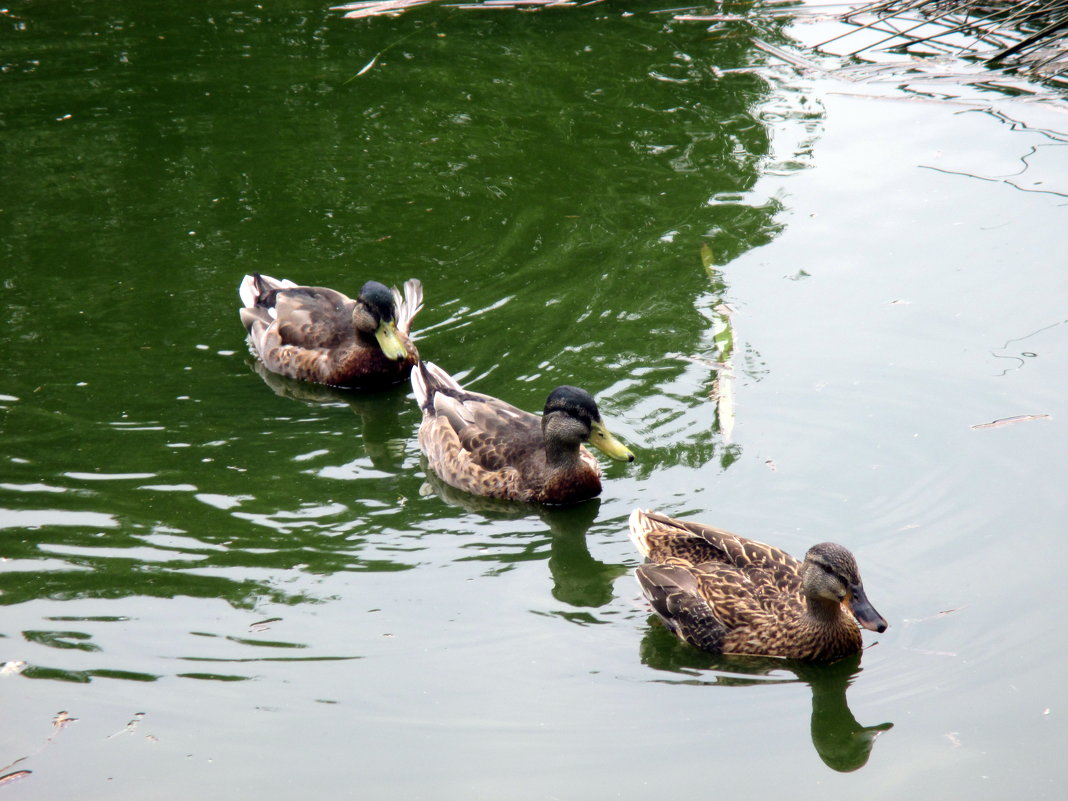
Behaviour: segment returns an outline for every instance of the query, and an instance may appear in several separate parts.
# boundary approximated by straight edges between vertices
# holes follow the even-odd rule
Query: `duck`
[[[551,390],[541,416],[520,409],[498,398],[464,389],[450,374],[431,362],[421,361],[411,374],[412,389],[423,415],[417,438],[430,468],[443,482],[469,493],[501,499],[555,505],[576,503],[597,496],[601,490],[601,469],[597,460],[584,444],[592,445],[614,460],[632,462],[635,455],[609,432],[590,393],[580,388],[566,385]]]
[[[403,293],[376,281],[366,281],[355,300],[338,291],[324,287],[304,286],[258,273],[244,276],[238,288],[241,301],[240,318],[247,331],[250,349],[268,370],[293,379],[346,388],[365,388],[395,384],[406,380],[420,356],[410,337],[412,321],[422,307],[422,285],[418,279],[409,279],[404,285]]]
[[[881,633],[889,626],[867,598],[854,555],[841,544],[826,542],[812,546],[801,562],[781,549],[704,524],[676,519],[650,510],[634,509],[629,518],[629,536],[647,562],[636,569],[636,577],[646,599],[670,631],[689,644],[714,653],[777,657],[826,662],[861,652],[863,644],[859,626]]]

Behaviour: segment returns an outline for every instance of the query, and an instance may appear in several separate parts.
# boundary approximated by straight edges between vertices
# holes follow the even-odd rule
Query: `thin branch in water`
[[[928,165],[918,165],[921,169],[926,169],[950,175],[956,175],[989,182],[1003,183],[1019,191],[1023,192],[1045,194],[1068,198],[1068,193],[1042,189],[1033,189],[1022,187],[1007,180],[999,178],[986,177],[960,171],[949,170]]]

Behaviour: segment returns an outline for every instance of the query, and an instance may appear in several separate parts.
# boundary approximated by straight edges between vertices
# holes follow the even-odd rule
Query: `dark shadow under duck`
[[[409,335],[413,318],[422,307],[422,285],[416,278],[406,281],[403,293],[373,280],[366,282],[355,300],[333,289],[300,285],[257,273],[244,276],[238,291],[244,306],[239,313],[248,334],[250,348],[269,370],[294,379],[347,388],[380,387],[405,381],[419,357]]]
[[[419,430],[419,442],[431,469],[446,483],[473,494],[509,500],[550,504],[570,504],[594,497],[601,492],[601,471],[597,460],[583,445],[588,442],[615,460],[633,461],[633,454],[612,436],[604,424],[594,399],[583,389],[561,385],[550,393],[541,417],[484,394],[467,391],[446,372],[432,363],[422,362],[412,373],[413,389],[424,418]]]
[[[802,563],[780,549],[706,525],[674,519],[652,511],[636,509],[630,516],[630,537],[648,562],[636,569],[636,578],[653,609],[677,636],[695,646],[711,652],[783,657],[826,662],[861,651],[862,639],[857,624],[881,633],[888,625],[867,600],[854,556],[840,544],[824,543],[811,547]]]

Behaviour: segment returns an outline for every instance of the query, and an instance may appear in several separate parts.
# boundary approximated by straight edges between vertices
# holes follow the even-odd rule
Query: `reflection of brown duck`
[[[860,674],[860,653],[829,663],[822,663],[766,657],[750,657],[708,653],[696,650],[682,642],[662,626],[652,625],[641,642],[641,662],[655,669],[681,674],[680,683],[725,686],[779,684],[796,681],[774,676],[788,671],[810,686],[812,694],[810,730],[813,745],[824,764],[839,772],[855,771],[867,764],[875,739],[894,725],[890,722],[865,727],[858,722],[848,706],[846,692],[853,679]],[[706,679],[706,671],[716,672]]]
[[[411,279],[404,285],[404,294],[375,281],[366,281],[355,300],[335,290],[322,287],[299,286],[291,281],[254,273],[244,277],[238,290],[244,306],[239,312],[253,351],[271,371],[296,379],[335,386],[356,387],[384,386],[405,380],[419,356],[409,337],[412,320],[422,306],[422,288],[419,280]]]
[[[803,563],[779,549],[702,524],[678,520],[654,512],[635,510],[630,517],[630,537],[648,561],[635,571],[642,590],[663,622],[684,641],[711,652],[774,656],[826,661],[859,652],[863,644],[857,624],[881,633],[888,625],[867,600],[854,557],[846,548],[830,542],[810,547]]]
[[[427,480],[419,492],[424,495],[435,494],[448,504],[490,519],[514,520],[537,514],[550,531],[548,566],[553,582],[552,596],[558,600],[575,607],[601,607],[613,599],[613,581],[628,570],[624,565],[602,563],[590,554],[586,536],[600,509],[600,499],[564,507],[544,506],[479,496],[459,490],[447,484],[427,469]],[[544,552],[545,540],[540,538],[531,544],[540,558]],[[487,554],[476,558],[485,561],[497,560],[500,556]],[[514,559],[514,553],[507,558]]]
[[[633,454],[609,433],[594,400],[585,390],[564,385],[550,392],[541,418],[491,396],[465,390],[453,377],[432,363],[422,361],[412,375],[412,386],[423,417],[418,440],[432,470],[446,483],[473,494],[517,501],[562,504],[580,502],[601,493],[601,469],[596,459],[583,445],[589,443],[613,459],[633,461]]]
[[[356,393],[345,389],[300,381],[271,372],[259,359],[250,358],[252,368],[269,387],[280,397],[292,399],[307,404],[326,406],[347,407],[360,419],[363,448],[375,468],[392,472],[399,470],[404,454],[409,429],[400,423],[400,414],[406,403],[406,389],[397,385],[376,391]]]

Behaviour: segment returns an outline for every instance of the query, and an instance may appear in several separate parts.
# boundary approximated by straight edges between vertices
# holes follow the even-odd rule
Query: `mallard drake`
[[[251,349],[269,370],[291,378],[342,387],[368,387],[394,384],[406,379],[419,357],[409,337],[412,320],[422,307],[422,285],[416,278],[405,282],[403,294],[376,281],[366,281],[355,300],[329,288],[304,286],[257,273],[244,276],[238,289],[244,306],[239,313],[247,330]]]
[[[595,402],[585,390],[570,386],[559,386],[550,393],[540,418],[494,397],[465,390],[453,377],[432,363],[422,361],[411,376],[414,392],[423,416],[418,440],[432,470],[446,483],[471,493],[503,499],[565,505],[594,497],[601,492],[601,470],[596,458],[582,444],[588,442],[615,460],[633,461],[634,455],[608,432]]]
[[[821,543],[809,549],[802,563],[780,549],[706,525],[674,519],[655,512],[637,509],[629,517],[630,537],[648,562],[636,569],[636,576],[646,598],[670,630],[690,644],[715,653],[745,654],[828,661],[861,651],[862,641],[858,625],[883,633],[888,625],[867,600],[855,559],[847,549],[835,543]]]

